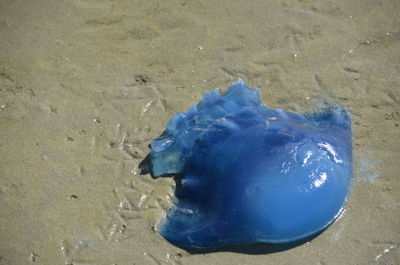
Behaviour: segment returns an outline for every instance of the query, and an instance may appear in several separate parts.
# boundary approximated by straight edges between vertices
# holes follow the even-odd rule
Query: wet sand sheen
[[[5,1],[0,4],[0,264],[119,264],[396,264],[400,262],[400,182],[397,177],[400,146],[400,40],[398,15],[400,6],[398,1],[292,1],[279,2],[271,1],[120,1],[116,2],[83,0],[63,1]],[[198,101],[203,93],[217,87],[224,88],[239,77],[263,91],[263,101],[271,107],[302,112],[321,99],[330,98],[342,102],[352,113],[354,142],[354,184],[349,203],[343,216],[326,231],[308,243],[286,251],[273,253],[267,246],[247,246],[204,253],[190,252],[174,247],[165,241],[155,230],[171,203],[174,183],[167,179],[153,180],[138,173],[137,164],[146,156],[148,142],[161,133],[167,120],[177,111],[183,111]]]

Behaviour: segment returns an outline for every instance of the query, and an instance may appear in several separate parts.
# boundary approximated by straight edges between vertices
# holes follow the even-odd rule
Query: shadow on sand
[[[185,247],[177,246],[186,251],[191,254],[208,254],[218,252],[230,252],[251,255],[261,255],[268,254],[285,251],[296,247],[311,241],[324,231],[318,233],[311,236],[294,242],[278,244],[262,243],[247,244],[237,245],[227,245],[218,247],[202,248],[189,247]]]

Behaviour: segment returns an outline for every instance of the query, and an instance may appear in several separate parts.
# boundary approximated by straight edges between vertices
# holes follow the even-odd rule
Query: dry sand
[[[400,0],[341,0],[335,1],[291,0],[277,1],[255,0],[244,1],[178,0],[122,0],[118,1],[80,0],[60,1],[1,0],[0,5],[0,265],[40,264],[45,265],[68,264],[80,265],[185,264],[316,264],[400,264]],[[214,252],[191,253],[170,245],[154,229],[169,207],[174,183],[169,179],[152,180],[148,175],[138,175],[137,165],[146,155],[149,141],[161,133],[167,120],[177,111],[185,111],[200,99],[201,94],[217,87],[224,88],[238,78],[242,78],[253,87],[260,87],[265,105],[297,111],[309,109],[321,98],[328,97],[343,103],[352,113],[354,137],[354,187],[344,215],[321,235],[308,243],[286,251],[268,254],[269,250],[266,246],[242,247]]]

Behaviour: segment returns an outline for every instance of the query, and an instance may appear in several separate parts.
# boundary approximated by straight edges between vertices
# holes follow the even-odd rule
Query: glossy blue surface
[[[280,243],[291,242],[314,234],[326,228],[341,212],[349,194],[352,174],[352,147],[351,120],[346,110],[340,107],[332,107],[313,114],[301,115],[277,109],[269,109],[261,105],[258,89],[248,88],[246,84],[240,80],[228,88],[227,93],[220,95],[217,90],[205,94],[200,102],[185,113],[177,113],[169,122],[163,135],[153,140],[151,144],[150,162],[153,177],[176,175],[177,185],[175,195],[177,199],[175,207],[170,209],[160,231],[165,238],[175,245],[193,247],[206,247],[257,242]]]

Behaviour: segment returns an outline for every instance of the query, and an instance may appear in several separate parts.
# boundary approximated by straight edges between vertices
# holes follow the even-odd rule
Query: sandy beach
[[[1,0],[0,5],[0,265],[71,265],[248,264],[299,265],[374,264],[395,265],[400,263],[400,0],[356,0],[352,1],[300,0],[269,1],[124,0],[86,0],[56,1]],[[166,178],[154,180],[148,175],[139,175],[138,164],[147,156],[149,141],[162,133],[168,120],[177,112],[185,111],[200,100],[203,93],[218,88],[223,90],[238,78],[261,90],[263,101],[266,106],[300,113],[315,109],[323,99],[342,103],[351,113],[353,124],[353,188],[345,210],[337,221],[312,241],[284,251],[276,251],[269,246],[259,245],[209,250],[189,251],[173,246],[158,234],[157,228],[172,203],[175,182]]]

